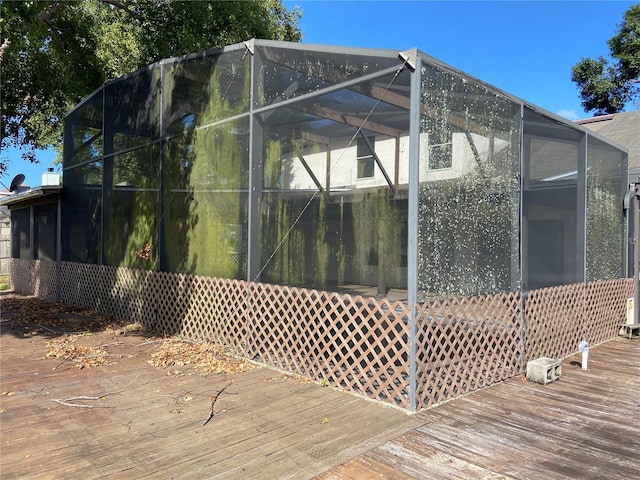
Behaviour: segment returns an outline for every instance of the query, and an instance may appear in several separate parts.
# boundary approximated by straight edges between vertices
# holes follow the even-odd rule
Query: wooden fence
[[[193,340],[211,340],[224,345],[238,355],[404,409],[422,409],[524,372],[527,361],[542,356],[561,358],[576,352],[581,339],[594,345],[615,337],[626,316],[626,299],[633,295],[633,279],[622,279],[533,290],[524,298],[517,292],[466,298],[455,298],[412,306],[405,303],[291,287],[161,272],[152,272],[96,265],[63,262],[57,267],[55,262],[13,259],[11,267],[11,278],[15,291],[93,309],[101,313],[138,322],[157,331]]]
[[[10,217],[5,206],[0,207],[0,275],[7,275],[10,273],[11,251],[11,238]]]

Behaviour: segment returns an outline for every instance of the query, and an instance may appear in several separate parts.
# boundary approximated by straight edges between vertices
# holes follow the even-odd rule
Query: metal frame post
[[[165,163],[166,159],[165,151],[167,143],[168,132],[165,132],[165,127],[167,123],[164,118],[170,113],[166,108],[171,107],[171,102],[165,102],[164,94],[165,92],[165,62],[161,61],[158,68],[160,77],[158,97],[159,107],[159,131],[160,139],[158,189],[157,199],[158,203],[156,222],[157,222],[157,237],[150,240],[156,242],[156,250],[158,261],[157,271],[167,271],[167,264],[165,248],[165,191],[164,191],[166,183],[165,177],[166,171]]]
[[[251,44],[247,46],[251,56],[251,87],[249,117],[249,180],[248,203],[248,218],[247,281],[259,281],[261,265],[260,245],[261,241],[260,220],[260,206],[262,197],[263,163],[263,140],[262,127],[257,120],[255,109],[258,96],[258,76],[259,61]]]
[[[636,324],[640,323],[640,266],[639,262],[640,250],[640,180],[638,177],[638,181],[635,185],[635,193],[633,205],[634,240],[633,268],[634,288],[634,323]]]
[[[62,233],[62,193],[59,194],[57,201],[57,208],[56,231],[56,291],[55,298],[56,302],[60,302],[62,300],[61,295],[61,263],[62,251],[61,253],[62,245],[61,237]]]
[[[409,182],[408,205],[408,233],[407,264],[408,300],[410,308],[409,355],[409,409],[414,412],[417,408],[417,312],[416,307],[418,296],[418,224],[420,156],[420,108],[421,86],[421,57],[416,54],[414,68],[411,75],[410,90],[409,153]]]

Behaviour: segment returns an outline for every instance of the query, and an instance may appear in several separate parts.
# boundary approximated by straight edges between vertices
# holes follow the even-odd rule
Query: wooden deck
[[[181,366],[179,375],[147,363],[153,347],[143,335],[93,332],[85,340],[96,345],[112,344],[109,365],[80,369],[72,363],[44,357],[48,340],[57,338],[66,325],[43,329],[17,325],[9,312],[2,308],[0,347],[0,476],[3,480],[19,478],[118,478],[333,479],[516,478],[520,479],[587,478],[627,479],[640,477],[640,340],[621,338],[591,349],[588,372],[580,370],[579,357],[564,360],[561,380],[542,386],[518,377],[413,416],[266,368],[233,375],[200,375]],[[76,401],[95,408],[70,407],[53,401],[79,396],[97,398]],[[215,415],[206,426],[202,425],[211,409],[212,396],[230,384],[215,402]]]
[[[203,376],[180,367],[182,375],[172,375],[174,368],[162,369],[148,364],[149,355],[154,346],[138,335],[91,334],[78,341],[114,345],[110,348],[112,364],[80,369],[71,362],[61,363],[59,359],[45,358],[47,341],[57,337],[51,331],[69,330],[64,325],[43,331],[15,326],[4,308],[0,344],[0,475],[1,479],[96,479],[189,478],[262,479],[309,478],[383,443],[419,425],[421,421],[402,411],[387,407],[269,369],[261,368],[230,376],[223,374]],[[66,406],[53,401],[77,396],[104,397],[100,400],[74,400],[66,403],[89,404],[96,408]],[[212,396],[234,380],[215,402],[215,416],[203,428],[203,423],[211,410]]]
[[[416,415],[423,425],[318,476],[317,480],[382,478],[395,479],[450,479],[454,478],[529,479],[640,479],[640,340],[617,339],[591,349],[587,371],[581,371],[579,355],[563,361],[561,378],[545,386],[529,382],[521,378],[513,379],[466,396]]]

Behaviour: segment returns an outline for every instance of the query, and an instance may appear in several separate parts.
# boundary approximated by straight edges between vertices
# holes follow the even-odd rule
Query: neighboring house
[[[10,209],[9,204],[13,196],[27,191],[31,188],[29,186],[20,184],[15,187],[15,191],[11,191],[7,189],[0,190],[0,275],[8,275],[10,272],[10,260],[12,256],[12,226]]]
[[[59,183],[59,175],[55,175],[56,179],[54,183],[31,188],[27,186],[21,186],[16,191],[0,197],[0,221],[10,216],[10,228],[9,257],[36,260],[56,261],[59,249],[58,242],[60,237],[59,222],[61,211],[60,195],[62,187]]]
[[[640,173],[640,110],[604,115],[586,119],[577,120],[576,123],[581,125],[605,137],[627,149],[629,153],[628,161],[629,175],[629,183],[637,183]]]

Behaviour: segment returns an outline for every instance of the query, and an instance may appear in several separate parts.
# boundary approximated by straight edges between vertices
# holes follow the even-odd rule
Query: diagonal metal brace
[[[366,136],[361,129],[358,132],[361,137],[367,146],[373,157],[378,167],[382,173],[389,187],[394,195],[396,195],[397,191],[394,184],[387,173],[380,159],[376,153],[373,147]]]
[[[302,155],[298,155],[298,158],[301,162],[305,169],[320,192],[325,198],[326,202],[330,202],[330,197],[328,193],[322,186],[320,182],[313,172],[312,170]]]

